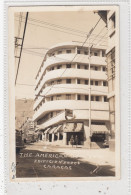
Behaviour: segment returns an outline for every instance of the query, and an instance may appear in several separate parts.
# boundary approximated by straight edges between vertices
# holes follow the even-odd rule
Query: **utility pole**
[[[90,66],[91,62],[90,64],[91,58],[91,53],[90,49],[91,51],[90,44],[90,37],[89,39],[89,126],[90,140],[91,138],[91,64]],[[91,139],[90,141],[90,149],[91,147]]]
[[[26,28],[27,24],[28,16],[28,11],[26,14],[25,24],[24,29],[22,41],[22,44],[19,46],[21,46],[20,55],[18,58],[19,58],[17,70],[16,75],[15,82],[15,86],[16,84],[17,78],[20,64],[21,57],[23,46],[25,35]],[[18,39],[18,38],[17,37],[17,39]],[[21,39],[21,38],[20,37],[20,39]]]

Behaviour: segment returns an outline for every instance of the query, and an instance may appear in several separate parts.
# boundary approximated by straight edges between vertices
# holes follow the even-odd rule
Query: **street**
[[[115,176],[115,174],[114,167],[108,163],[106,164],[97,163],[97,164],[89,162],[89,161],[85,159],[80,155],[84,149],[82,148],[63,148],[56,146],[45,145],[37,143],[32,143],[34,144],[28,144],[25,149],[21,150],[16,156],[16,177],[18,178],[35,177],[92,177],[101,176],[99,177],[108,176]]]

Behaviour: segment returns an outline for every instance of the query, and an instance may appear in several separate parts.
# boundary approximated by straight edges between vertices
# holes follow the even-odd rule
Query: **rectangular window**
[[[53,116],[53,112],[51,112],[50,115],[51,119]]]
[[[98,125],[105,125],[105,123],[103,122],[98,122],[92,121],[91,124]]]
[[[57,68],[57,69],[61,69],[62,67],[62,65],[58,65]]]
[[[71,50],[66,50],[66,53],[71,53]]]
[[[106,67],[103,67],[102,70],[105,71],[106,71]]]
[[[98,71],[98,67],[95,66],[95,71]]]
[[[79,78],[78,80],[77,78],[77,84],[80,84],[81,83]]]
[[[54,66],[53,68],[52,66],[50,70],[54,70]]]
[[[93,85],[93,80],[91,80],[91,85]]]
[[[66,94],[66,100],[70,100],[71,98],[71,94]]]
[[[103,86],[107,86],[107,82],[105,81],[103,81]]]
[[[94,101],[94,96],[91,96],[91,101]]]
[[[98,86],[98,81],[95,81],[95,85]]]
[[[85,53],[83,54],[88,55],[88,52],[86,51],[83,52]]]
[[[104,96],[104,102],[108,102],[107,96]]]
[[[58,54],[61,54],[62,52],[63,51],[58,51]]]
[[[77,54],[80,54],[81,53],[80,50],[77,50]]]
[[[88,67],[89,66],[85,65],[85,69],[88,69]]]
[[[71,79],[66,79],[66,83],[69,84],[71,83]]]
[[[85,100],[88,101],[88,95],[85,95]]]
[[[57,95],[56,98],[56,100],[60,100],[61,96],[62,95]]]
[[[77,68],[80,69],[80,65],[78,63]]]
[[[95,51],[94,56],[98,56],[98,52],[97,54]]]
[[[93,70],[94,70],[94,66],[90,66],[90,69]]]
[[[105,57],[105,51],[102,50],[102,57]]]
[[[51,81],[51,85],[54,85],[54,81]]]
[[[99,101],[99,96],[96,96],[96,101]]]
[[[77,95],[77,100],[81,100],[81,96],[79,95]]]
[[[71,64],[66,64],[66,68],[71,68]]]
[[[88,85],[88,80],[85,80],[85,85]]]
[[[61,81],[63,80],[57,80],[57,84],[61,84]]]
[[[53,101],[53,96],[51,96],[51,101]]]

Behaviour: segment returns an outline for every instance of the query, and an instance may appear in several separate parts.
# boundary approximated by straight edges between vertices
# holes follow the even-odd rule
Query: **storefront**
[[[65,123],[63,126],[63,132],[67,134],[66,137],[66,145],[70,145],[71,143],[71,139],[75,140],[74,141],[74,146],[75,144],[79,145],[83,145],[84,139],[84,132],[83,123]],[[76,137],[77,139],[77,144],[76,141]]]
[[[100,148],[106,147],[104,146],[105,142],[107,142],[105,143],[109,142],[109,131],[106,126],[107,125],[91,125],[92,134],[91,141],[92,143],[96,143]]]

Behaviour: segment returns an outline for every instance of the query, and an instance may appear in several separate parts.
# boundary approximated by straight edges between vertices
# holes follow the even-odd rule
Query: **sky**
[[[15,90],[15,94],[17,99],[28,98],[34,98],[35,78],[39,68],[44,58],[45,52],[46,54],[47,49],[58,43],[74,41],[79,41],[83,43],[86,39],[86,34],[88,34],[92,27],[94,27],[97,22],[100,18],[97,13],[95,15],[93,11],[83,11],[80,9],[77,11],[63,11],[35,12],[29,12],[23,47],[21,58],[20,65],[18,73],[17,82]],[[22,37],[23,35],[25,18],[26,14],[25,12],[17,12],[14,17],[15,23],[15,37]],[[104,36],[106,32],[106,28],[104,28],[105,24],[101,19],[96,28],[93,32],[93,38],[96,38],[94,42],[99,42],[104,44],[99,37],[95,37],[101,30],[100,36]],[[75,29],[74,31],[65,30],[65,29],[56,28],[55,24],[63,27]],[[15,48],[15,56],[19,56],[20,47]],[[15,70],[17,70],[18,62],[18,58],[15,58]],[[79,30],[85,32],[85,35],[77,32],[75,32]],[[21,22],[20,16],[22,16],[22,22]],[[19,44],[22,42],[19,40]],[[74,33],[73,34],[68,33]],[[102,40],[103,41],[104,37]]]

